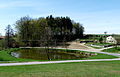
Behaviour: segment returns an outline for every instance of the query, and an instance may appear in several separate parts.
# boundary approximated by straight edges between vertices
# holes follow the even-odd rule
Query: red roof
[[[6,37],[4,36],[0,36],[0,39],[4,39]]]

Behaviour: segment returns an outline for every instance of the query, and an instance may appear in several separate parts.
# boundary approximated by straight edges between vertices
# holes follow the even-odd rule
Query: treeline
[[[34,46],[38,46],[42,44],[47,45],[49,44],[47,43],[53,43],[53,41],[59,42],[62,41],[70,41],[78,38],[82,38],[83,37],[84,27],[79,23],[77,23],[73,21],[68,17],[54,17],[51,15],[45,18],[41,17],[37,19],[37,18],[35,19],[31,18],[28,16],[23,17],[19,20],[17,21],[15,25],[17,30],[17,33],[16,34],[18,39],[17,40],[29,46],[29,45]]]

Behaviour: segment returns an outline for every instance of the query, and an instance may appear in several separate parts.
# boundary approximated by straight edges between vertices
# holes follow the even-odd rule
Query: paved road
[[[58,63],[63,63],[76,62],[84,62],[88,61],[86,62],[93,61],[111,61],[120,60],[120,58],[115,58],[117,59],[100,59],[86,60],[71,60],[57,61],[53,61],[39,62],[29,62],[15,63],[1,63],[0,66],[11,66],[24,65],[31,65],[44,64],[51,64],[55,63],[53,64]]]

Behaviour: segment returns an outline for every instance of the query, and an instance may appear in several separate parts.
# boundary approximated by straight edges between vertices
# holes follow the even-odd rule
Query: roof
[[[0,36],[0,39],[4,39],[6,37],[4,36]]]
[[[112,36],[108,36],[107,38],[114,38]]]

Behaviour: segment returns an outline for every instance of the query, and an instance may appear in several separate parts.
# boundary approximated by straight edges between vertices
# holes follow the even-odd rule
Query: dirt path
[[[102,52],[102,50],[111,48],[113,47],[109,47],[100,49],[95,49],[93,48],[80,43],[75,42],[71,42],[70,44],[71,45],[67,47],[70,49],[73,49],[82,51],[86,51],[99,53],[106,54],[114,56],[120,57],[120,54],[116,53],[114,53]]]
[[[102,50],[98,49],[95,49],[91,47],[85,45],[78,42],[71,42],[69,43],[70,45],[69,44],[68,48],[73,49],[79,49],[85,51],[95,51],[100,52]]]

